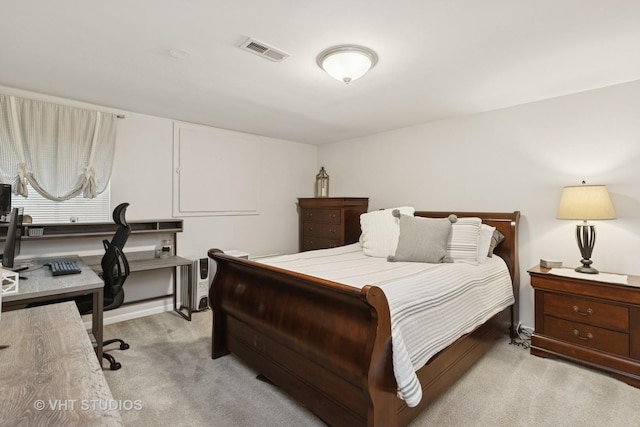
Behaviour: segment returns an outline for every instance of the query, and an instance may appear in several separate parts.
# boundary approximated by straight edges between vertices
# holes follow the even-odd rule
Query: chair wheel
[[[127,343],[122,343],[120,346],[120,350],[125,350],[130,348],[129,344]]]
[[[110,365],[110,369],[113,371],[117,370],[121,368],[121,364],[120,363],[116,361],[114,357],[107,353],[103,353],[103,358],[107,360],[108,361]]]

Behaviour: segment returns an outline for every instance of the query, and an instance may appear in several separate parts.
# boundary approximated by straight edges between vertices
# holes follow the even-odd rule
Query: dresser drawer
[[[302,220],[305,222],[313,222],[333,224],[341,224],[341,209],[304,209],[302,212]]]
[[[330,239],[318,237],[304,236],[302,243],[302,250],[305,251],[310,250],[330,248],[337,247],[342,245],[342,240],[338,239]]]
[[[357,242],[361,233],[360,226],[360,215],[367,212],[368,198],[338,197],[325,197],[323,198],[298,198],[299,214],[299,250],[302,251],[336,247]]]
[[[303,233],[305,237],[313,236],[314,237],[322,237],[330,239],[335,239],[342,238],[344,228],[342,224],[335,224],[315,223],[305,222],[303,225]]]
[[[544,297],[544,313],[565,319],[599,326],[600,327],[617,329],[625,331],[629,331],[629,312],[628,307],[612,304],[600,301],[595,301],[569,295],[563,295],[545,292]]]
[[[629,356],[629,335],[627,334],[593,326],[582,323],[556,318],[552,316],[544,316],[544,335],[575,344],[627,357]]]

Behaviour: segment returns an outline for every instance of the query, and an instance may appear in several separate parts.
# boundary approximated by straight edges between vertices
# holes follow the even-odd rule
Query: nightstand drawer
[[[341,224],[341,209],[304,209],[302,212],[302,218],[304,222],[314,222],[334,224]]]
[[[586,323],[600,327],[618,329],[624,331],[629,331],[629,314],[628,307],[621,306],[568,295],[563,295],[545,292],[544,297],[544,312],[551,315],[573,321]]]
[[[628,334],[613,331],[577,322],[560,319],[550,316],[544,316],[544,335],[575,344],[619,355],[628,357],[629,353],[629,338]]]
[[[343,225],[339,224],[335,224],[313,223],[305,222],[303,225],[303,233],[305,237],[313,236],[314,237],[321,237],[325,238],[334,239],[342,238],[343,232]]]
[[[341,240],[323,238],[319,237],[310,237],[304,236],[302,243],[302,249],[303,251],[319,249],[330,248],[337,247],[343,245]]]

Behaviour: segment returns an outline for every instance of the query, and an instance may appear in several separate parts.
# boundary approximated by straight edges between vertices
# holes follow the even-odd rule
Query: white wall
[[[297,251],[298,233],[297,197],[313,197],[314,178],[317,171],[317,146],[259,136],[262,146],[261,215],[239,216],[189,217],[184,219],[184,232],[178,235],[178,250],[181,255],[192,254],[205,255],[208,248],[237,249],[256,255]],[[173,141],[173,120],[140,114],[68,100],[22,90],[0,86],[1,93],[127,115],[125,119],[118,121],[116,149],[111,184],[111,208],[122,202],[130,202],[127,212],[127,219],[161,219],[172,218]],[[233,180],[229,177],[218,182],[202,182],[202,186],[193,188],[193,192],[209,198],[216,186],[234,186]]]
[[[177,243],[178,255],[205,257],[209,248],[238,249],[255,256],[277,253],[297,252],[298,246],[298,228],[297,197],[313,197],[314,178],[317,171],[317,146],[264,137],[260,137],[262,147],[260,215],[238,216],[184,217],[184,232],[178,234]],[[173,120],[97,106],[7,87],[0,86],[0,93],[126,115],[125,119],[119,121],[113,172],[111,182],[111,208],[122,202],[130,202],[127,212],[127,219],[172,219]],[[170,291],[171,277],[169,270],[162,275],[141,273],[132,274],[127,281],[128,294],[150,296],[149,289],[164,292]],[[55,242],[56,247],[45,247],[48,243],[36,245],[25,242],[25,252],[37,255],[74,252],[75,247],[64,242]],[[233,180],[229,177],[218,182],[204,182],[192,191],[204,197],[210,197],[216,186],[234,186]],[[143,246],[154,245],[149,239],[130,239],[126,249],[132,250],[138,241]],[[145,287],[147,292],[136,292],[135,287]],[[157,245],[166,236],[157,235]],[[97,240],[95,246],[99,251],[102,245]],[[105,319],[115,314],[108,312]],[[87,248],[82,246],[83,253],[87,253]]]
[[[262,148],[262,179],[260,215],[232,216],[184,217],[184,232],[178,235],[177,247],[181,255],[195,254],[205,256],[209,248],[238,249],[247,252],[252,256],[297,251],[298,235],[297,197],[312,197],[317,161],[317,147],[310,145],[264,137],[260,137]],[[172,218],[173,140],[173,124],[171,120],[131,113],[126,113],[126,119],[119,123],[117,144],[111,185],[112,189],[111,198],[114,205],[126,201],[132,203],[127,212],[132,219]],[[214,197],[215,186],[234,187],[232,176],[217,182],[204,182],[192,191],[202,197]]]
[[[523,324],[533,326],[533,295],[526,270],[537,264],[542,257],[562,260],[567,267],[579,265],[580,256],[575,240],[575,222],[554,219],[562,186],[579,184],[583,178],[590,184],[607,184],[618,216],[618,220],[597,222],[598,235],[592,259],[598,270],[640,275],[640,97],[640,81],[471,116],[425,124],[358,139],[320,146],[319,161],[331,176],[331,196],[370,196],[370,209],[409,204],[423,210],[494,211],[521,211],[520,238],[521,289],[520,298],[520,315]]]

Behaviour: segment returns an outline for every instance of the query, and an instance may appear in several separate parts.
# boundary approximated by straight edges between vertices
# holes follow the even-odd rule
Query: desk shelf
[[[185,320],[191,321],[191,316],[194,309],[192,305],[192,295],[194,283],[194,264],[193,260],[174,255],[164,258],[156,258],[153,251],[135,251],[133,252],[125,252],[131,273],[169,268],[173,269],[173,301],[174,311],[181,315]],[[181,282],[181,286],[187,286],[187,304],[179,309],[177,302],[178,288],[177,289],[178,269],[186,268],[187,279],[185,284]],[[81,258],[84,263],[95,272],[99,274],[102,271],[101,264],[102,255],[93,255],[91,256],[84,256]],[[186,315],[181,308],[187,309]]]
[[[166,268],[170,268],[190,265],[194,261],[177,256],[172,256],[164,258],[156,258],[153,251],[137,251],[131,252],[125,251],[125,257],[126,255],[130,267],[130,271],[134,272],[154,270]],[[103,255],[92,255],[90,256],[81,256],[82,260],[93,270],[98,273],[102,271],[101,266],[101,262]]]
[[[52,239],[103,236],[114,234],[118,226],[114,222],[94,223],[60,223],[38,224],[25,224],[25,232],[22,238],[28,240]],[[149,220],[127,221],[131,226],[131,234],[159,233],[175,233],[183,231],[183,219],[167,219],[165,220]],[[0,241],[4,241],[6,237],[8,225],[3,222],[0,226]],[[29,236],[29,228],[36,229],[42,229],[41,235],[35,236]]]

